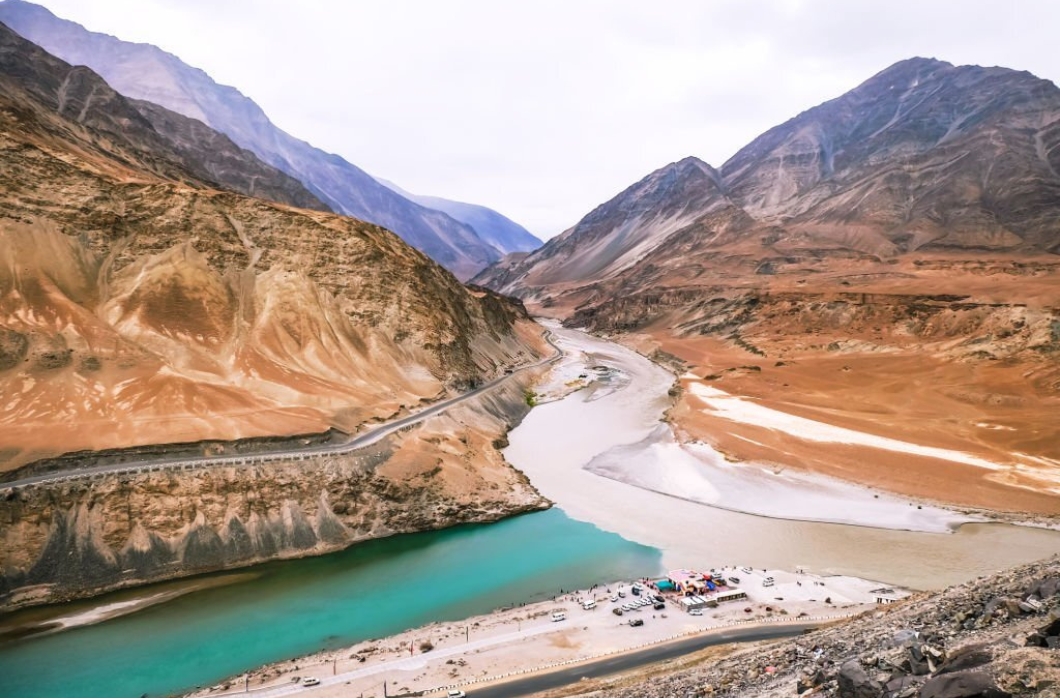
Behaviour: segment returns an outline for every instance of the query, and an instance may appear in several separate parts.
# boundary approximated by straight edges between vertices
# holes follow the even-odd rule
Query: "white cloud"
[[[861,2],[821,1],[541,2],[515,4],[486,1],[281,2],[277,0],[39,0],[59,15],[124,39],[154,43],[255,99],[279,126],[411,191],[490,205],[547,238],[570,226],[591,209],[652,170],[689,154],[718,165],[764,130],[849,89],[897,60],[920,54],[950,61],[1022,68],[1054,81],[1060,78],[1060,54],[1053,49],[1060,4],[1047,0],[1005,4],[977,0]]]

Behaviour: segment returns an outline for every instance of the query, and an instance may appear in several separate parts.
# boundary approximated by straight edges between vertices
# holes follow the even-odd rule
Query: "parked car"
[[[629,625],[632,627],[644,626],[644,622],[643,618],[634,618],[629,621]]]
[[[625,592],[620,590],[617,595],[621,598],[625,598],[626,596]]]
[[[704,614],[702,609],[697,608],[689,611],[689,614],[693,616],[701,616]]]
[[[665,602],[665,600],[663,596],[656,594],[658,595],[654,595],[654,600],[658,602]]]
[[[655,602],[653,606],[654,610],[660,610],[665,609],[666,606],[664,602]]]
[[[306,677],[302,679],[301,683],[303,687],[310,687],[320,685],[320,680],[315,677]]]
[[[752,573],[752,568],[748,567],[742,567],[741,569],[744,573],[748,574]]]
[[[448,691],[447,696],[449,698],[465,698],[466,694],[464,690],[458,689],[452,689]]]
[[[775,582],[773,577],[768,577],[763,580],[763,586],[766,587],[774,586]]]
[[[624,615],[624,611],[621,607],[616,607],[612,609],[613,614],[620,616]]]
[[[564,612],[553,612],[551,618],[553,622],[558,622],[563,621],[567,618]]]
[[[734,584],[738,584],[741,582],[740,578],[739,578],[735,576],[729,576],[728,581]]]
[[[619,599],[619,596],[615,595],[612,595],[610,599],[612,603],[617,603]]]

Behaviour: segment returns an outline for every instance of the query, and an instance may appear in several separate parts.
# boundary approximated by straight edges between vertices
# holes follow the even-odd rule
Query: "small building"
[[[718,603],[748,598],[745,592],[739,589],[729,589],[724,591],[719,591],[714,598]]]
[[[703,607],[694,596],[684,596],[679,599],[679,604],[683,610],[687,611]]]
[[[705,576],[701,573],[686,569],[678,569],[668,572],[668,579],[674,586],[679,591],[686,595],[694,595],[706,592],[708,589],[707,582],[710,578],[710,575]]]
[[[693,610],[701,609],[707,607],[715,607],[717,603],[701,596],[694,596],[686,596],[679,599],[679,602],[683,610],[686,612]]]

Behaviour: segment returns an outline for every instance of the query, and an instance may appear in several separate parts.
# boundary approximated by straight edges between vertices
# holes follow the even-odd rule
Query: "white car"
[[[320,685],[320,679],[313,677],[306,677],[302,679],[301,684],[304,687],[310,687]]]
[[[447,698],[465,698],[466,696],[465,691],[458,689],[452,689],[448,691]]]
[[[703,613],[704,614],[702,609],[696,608],[698,609],[693,609],[689,611],[689,614],[693,616],[703,616]]]
[[[617,595],[612,595],[610,599],[612,603],[614,603],[618,602],[619,598],[619,596]]]

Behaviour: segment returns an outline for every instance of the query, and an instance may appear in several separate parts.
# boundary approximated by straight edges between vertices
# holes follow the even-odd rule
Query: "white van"
[[[564,612],[553,612],[551,618],[553,622],[557,622],[564,621],[566,617]]]
[[[775,582],[773,577],[768,577],[763,580],[762,586],[766,587],[770,587],[775,585]]]
[[[596,600],[586,600],[582,601],[582,608],[585,610],[590,610],[596,608]]]

